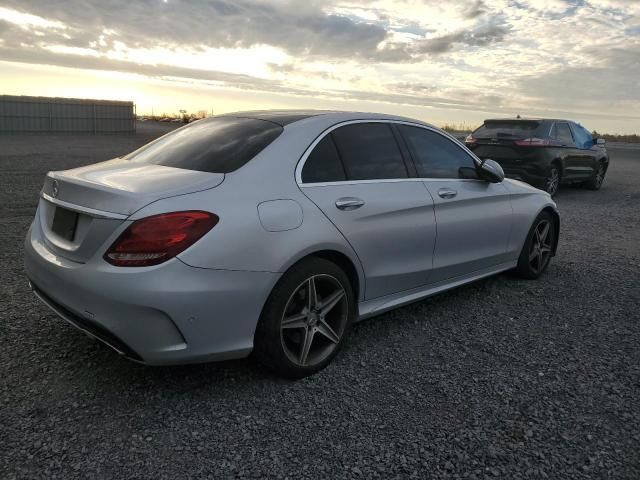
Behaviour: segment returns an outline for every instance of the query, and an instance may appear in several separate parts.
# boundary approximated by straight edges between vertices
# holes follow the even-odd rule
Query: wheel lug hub
[[[308,315],[307,320],[308,325],[313,326],[314,326],[318,323],[319,317],[318,313],[315,311],[313,311]]]

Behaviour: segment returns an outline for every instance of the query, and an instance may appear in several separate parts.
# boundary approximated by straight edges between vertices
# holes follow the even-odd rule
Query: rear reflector
[[[119,237],[103,256],[106,262],[117,266],[138,267],[156,265],[164,262],[174,257],[196,242],[216,225],[220,219],[214,214],[202,211],[182,211],[151,216],[134,221]]]

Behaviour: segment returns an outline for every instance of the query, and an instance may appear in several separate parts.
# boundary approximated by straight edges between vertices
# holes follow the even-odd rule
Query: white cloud
[[[40,16],[22,12],[17,10],[3,7],[0,7],[0,20],[4,20],[11,23],[25,27],[38,27],[60,29],[66,29],[65,25],[61,22],[49,20]]]
[[[303,96],[331,96],[420,106],[496,112],[560,110],[578,115],[589,111],[617,118],[640,108],[638,59],[640,55],[640,2],[631,0],[458,0],[450,2],[427,2],[415,0],[357,0],[309,1],[203,0],[158,2],[154,0],[127,1],[51,0],[45,3],[32,0],[6,0],[7,7],[0,7],[0,57],[21,62],[119,70],[153,76],[221,84],[258,92],[266,88]]]

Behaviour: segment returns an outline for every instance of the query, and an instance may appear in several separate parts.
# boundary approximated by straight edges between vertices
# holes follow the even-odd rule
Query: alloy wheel
[[[559,171],[557,167],[552,167],[546,185],[546,192],[553,196],[557,191],[559,187],[560,179],[560,175]]]
[[[552,234],[551,236],[552,227],[550,221],[546,220],[542,220],[537,225],[533,233],[533,237],[529,253],[529,263],[531,268],[535,273],[539,273],[545,268],[549,261],[552,253]]]
[[[595,180],[595,184],[596,188],[600,188],[604,180],[605,172],[605,168],[603,164],[600,164],[600,165],[596,174]]]
[[[325,359],[336,349],[345,330],[348,319],[348,302],[345,289],[337,279],[330,275],[320,274],[312,276],[299,285],[290,297],[286,305],[281,322],[281,339],[284,350],[290,361],[299,366],[307,367],[317,365]]]

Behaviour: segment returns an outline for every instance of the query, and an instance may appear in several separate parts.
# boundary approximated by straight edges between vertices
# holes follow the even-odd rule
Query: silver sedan
[[[498,163],[477,158],[459,141],[435,127],[416,120],[380,114],[335,112],[263,111],[218,116],[184,126],[123,157],[46,176],[36,215],[26,238],[25,269],[35,294],[62,318],[131,359],[148,365],[175,364],[237,358],[253,353],[264,364],[283,376],[302,377],[323,369],[339,351],[353,322],[481,278],[511,269],[528,279],[540,276],[556,251],[560,224],[556,206],[548,194],[517,181],[506,179]]]

